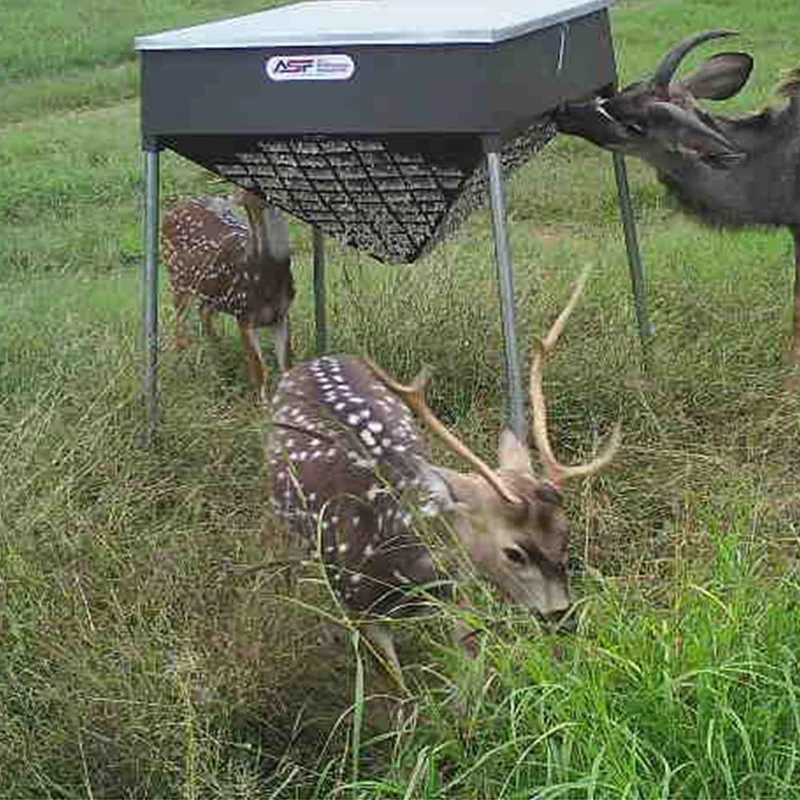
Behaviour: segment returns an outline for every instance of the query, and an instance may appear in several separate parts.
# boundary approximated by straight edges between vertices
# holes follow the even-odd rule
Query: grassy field
[[[216,348],[199,339],[182,355],[165,346],[162,359],[164,422],[156,448],[144,449],[140,378],[141,171],[133,35],[264,7],[262,0],[175,0],[129,4],[6,1],[0,11],[0,562],[0,798],[64,797],[763,798],[800,796],[800,629],[798,572],[800,417],[797,395],[785,389],[791,312],[791,240],[785,231],[724,232],[706,229],[676,213],[645,166],[629,164],[656,331],[649,374],[641,369],[610,159],[584,142],[559,138],[514,177],[509,196],[523,351],[559,307],[584,264],[595,265],[588,291],[547,374],[554,440],[564,459],[584,458],[617,417],[624,423],[624,447],[612,470],[568,489],[580,634],[555,640],[474,585],[475,612],[491,623],[477,662],[453,652],[440,622],[418,626],[401,636],[402,654],[416,698],[404,702],[401,724],[387,724],[382,680],[325,615],[334,612],[311,571],[297,602],[284,596],[284,580],[272,570],[244,569],[282,556],[283,544],[270,513],[260,444],[268,423],[248,395],[242,354],[232,323]],[[370,353],[398,375],[409,376],[425,361],[437,367],[431,399],[439,413],[490,459],[502,414],[502,352],[488,216],[482,211],[422,264],[389,268],[330,243],[332,348]],[[612,14],[622,79],[640,78],[675,38],[705,27],[738,27],[757,60],[752,83],[730,109],[765,103],[781,69],[800,64],[796,8],[785,2],[622,0]],[[297,358],[314,351],[308,230],[294,227],[298,291],[293,321]],[[203,172],[167,154],[163,171],[167,197],[220,191]],[[172,319],[164,286],[165,345]]]

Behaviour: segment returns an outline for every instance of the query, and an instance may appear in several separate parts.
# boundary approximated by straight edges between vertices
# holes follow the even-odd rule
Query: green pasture
[[[170,349],[172,315],[165,281],[161,291],[163,423],[155,446],[147,450],[141,397],[142,189],[133,35],[264,8],[264,0],[178,0],[113,4],[100,0],[6,2],[0,10],[0,578],[0,797],[367,798],[786,798],[800,795],[800,616],[798,609],[800,408],[786,360],[791,325],[792,243],[785,230],[716,231],[676,212],[647,167],[628,163],[656,336],[648,373],[642,369],[610,157],[581,141],[558,138],[513,177],[509,198],[522,354],[558,311],[583,266],[594,265],[588,289],[545,376],[554,444],[564,461],[588,457],[619,418],[625,441],[613,468],[566,491],[580,623],[576,636],[551,638],[475,582],[467,586],[474,613],[487,625],[479,659],[470,662],[452,649],[442,620],[404,626],[398,640],[413,698],[389,700],[394,691],[342,625],[315,570],[307,570],[293,599],[277,566],[286,545],[271,515],[261,444],[269,423],[249,394],[242,352],[230,320],[216,346],[197,336],[183,354]],[[482,210],[423,263],[392,268],[328,242],[332,349],[371,355],[399,376],[409,377],[425,362],[436,368],[430,399],[437,412],[489,460],[502,419],[502,347],[488,214]],[[678,37],[706,27],[736,27],[757,59],[751,86],[726,107],[735,112],[766,103],[782,69],[800,64],[797,5],[782,1],[623,0],[611,13],[622,81],[641,78]],[[293,225],[298,296],[292,318],[296,358],[311,357],[314,343],[309,231]],[[209,175],[167,153],[163,167],[166,198],[221,191]]]

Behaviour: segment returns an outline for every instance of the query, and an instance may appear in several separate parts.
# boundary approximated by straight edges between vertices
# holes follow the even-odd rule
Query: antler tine
[[[581,465],[568,466],[558,465],[561,471],[560,476],[561,480],[564,480],[593,474],[606,466],[612,460],[620,446],[622,437],[621,428],[621,424],[618,420],[614,425],[605,445],[599,454],[591,461]]]
[[[568,303],[561,312],[545,337],[536,341],[531,365],[530,380],[530,395],[533,419],[532,426],[534,439],[545,469],[546,478],[556,484],[569,478],[591,474],[599,470],[611,461],[619,446],[621,439],[621,425],[616,423],[608,442],[599,455],[590,462],[582,465],[568,466],[562,465],[556,458],[551,447],[547,430],[547,412],[542,385],[544,361],[556,345],[570,315],[577,304],[587,282],[591,267],[587,267],[581,274],[576,283]]]
[[[567,304],[562,310],[556,320],[551,327],[545,338],[541,340],[541,344],[544,349],[544,356],[548,355],[550,351],[554,348],[559,338],[565,327],[569,317],[579,301],[588,279],[591,270],[591,266],[587,266],[580,275],[574,286],[573,291]]]
[[[519,498],[509,490],[493,470],[469,448],[436,417],[428,405],[424,393],[431,377],[429,368],[425,367],[409,385],[401,384],[366,356],[363,360],[372,371],[391,391],[400,396],[426,426],[452,450],[475,468],[478,473],[487,481],[506,502],[515,505],[519,503]]]

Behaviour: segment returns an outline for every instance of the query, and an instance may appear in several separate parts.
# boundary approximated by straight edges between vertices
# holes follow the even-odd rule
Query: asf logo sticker
[[[347,54],[321,54],[319,55],[279,55],[269,58],[266,63],[266,73],[271,81],[295,81],[348,80],[354,74],[355,66],[353,59]]]

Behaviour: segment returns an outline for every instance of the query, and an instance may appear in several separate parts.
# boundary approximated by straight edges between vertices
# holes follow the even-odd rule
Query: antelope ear
[[[528,450],[511,430],[506,428],[501,431],[498,450],[500,468],[506,470],[514,470],[522,472],[532,472],[532,466]]]
[[[692,93],[695,97],[714,100],[722,100],[732,97],[740,91],[747,81],[753,67],[753,59],[748,53],[734,52],[716,54],[701,65],[680,82],[682,86]]]

